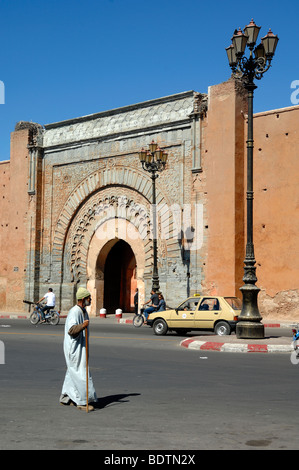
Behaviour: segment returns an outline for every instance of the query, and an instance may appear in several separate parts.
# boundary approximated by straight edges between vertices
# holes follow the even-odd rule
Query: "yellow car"
[[[147,324],[153,327],[153,330],[156,335],[165,335],[168,330],[173,330],[183,334],[192,330],[214,330],[215,334],[220,335],[230,335],[231,331],[235,330],[237,321],[241,311],[242,304],[239,298],[233,297],[205,296],[200,296],[196,295],[187,299],[175,309],[154,312],[150,313],[147,320]]]

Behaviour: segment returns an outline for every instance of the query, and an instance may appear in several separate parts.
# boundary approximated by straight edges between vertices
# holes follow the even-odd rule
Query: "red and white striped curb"
[[[284,327],[296,327],[298,326],[298,322],[291,322],[291,321],[288,323],[285,322],[281,323],[265,323],[264,326],[270,328],[279,327],[277,328]],[[0,319],[28,319],[29,317],[28,315],[24,314],[18,314],[2,313],[4,314],[0,314]],[[118,321],[118,323],[128,324],[132,324],[134,319],[130,318],[132,319],[119,318],[115,317]],[[60,314],[60,318],[66,318],[68,314]],[[100,318],[98,315],[96,318]]]
[[[0,315],[0,319],[29,319],[29,317],[30,316],[26,315],[6,314],[2,314],[4,315]],[[68,316],[66,315],[60,315],[60,318],[65,318]]]
[[[248,343],[244,344],[232,343],[223,343],[211,341],[201,341],[191,338],[183,340],[180,344],[183,347],[195,350],[208,350],[226,352],[257,352],[261,353],[280,352],[292,352],[293,348],[291,344],[291,338],[289,345],[263,344],[252,344]]]
[[[8,315],[3,314],[5,315],[0,315],[0,318],[3,319],[28,319],[28,316],[26,315],[16,315],[6,314]]]
[[[27,315],[8,314],[7,314],[1,314],[0,317],[0,319],[29,319],[29,316]],[[120,323],[133,323],[133,321],[128,319],[127,320],[123,319],[119,319],[116,317],[115,317],[119,324]],[[60,318],[67,318],[67,314],[60,314]],[[98,316],[96,317],[91,317],[92,319],[95,318],[101,318]]]

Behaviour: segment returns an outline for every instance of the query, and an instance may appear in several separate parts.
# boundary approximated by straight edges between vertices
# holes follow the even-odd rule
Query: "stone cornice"
[[[69,149],[75,148],[79,148],[83,146],[98,143],[104,141],[120,140],[124,138],[132,138],[149,134],[156,132],[160,132],[169,130],[182,129],[180,128],[190,127],[190,116],[186,119],[185,119],[171,123],[160,124],[152,126],[144,127],[139,129],[135,129],[131,131],[126,130],[122,132],[108,134],[91,138],[87,137],[86,139],[76,140],[69,142],[64,143],[60,143],[53,145],[43,146],[45,154],[53,152],[62,151]]]
[[[138,103],[105,111],[71,119],[52,123],[44,125],[44,128],[47,130],[70,125],[82,122],[86,122],[90,120],[94,120],[100,118],[110,116],[117,114],[125,113],[139,109],[153,106],[174,101],[179,100],[190,97],[193,97],[194,91],[190,89],[190,91],[180,93],[160,98],[150,100]]]
[[[116,140],[120,138],[136,136],[167,129],[172,129],[176,127],[188,125],[190,122],[190,114],[194,108],[194,92],[190,91],[137,104],[105,112],[48,125],[46,125],[43,137],[43,148],[47,151],[64,149],[95,142],[100,142],[104,140]]]

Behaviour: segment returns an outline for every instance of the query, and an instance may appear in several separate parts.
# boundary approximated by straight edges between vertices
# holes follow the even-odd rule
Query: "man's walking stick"
[[[88,374],[89,376],[88,371],[88,327],[86,327],[85,331],[86,349],[86,411],[88,414]]]

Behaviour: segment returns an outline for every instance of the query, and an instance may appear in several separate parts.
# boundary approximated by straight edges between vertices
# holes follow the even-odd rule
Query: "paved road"
[[[0,449],[103,449],[107,451],[141,449],[153,450],[216,449],[298,449],[298,407],[299,365],[293,365],[288,354],[237,354],[187,350],[178,346],[182,338],[175,335],[168,335],[163,338],[154,337],[150,328],[135,329],[124,325],[93,322],[90,341],[90,364],[95,386],[99,397],[99,407],[95,412],[87,414],[72,407],[62,407],[58,402],[65,371],[62,348],[63,324],[53,327],[46,325],[32,326],[21,320],[2,320],[0,328],[0,338],[5,344],[6,365],[0,365]]]

